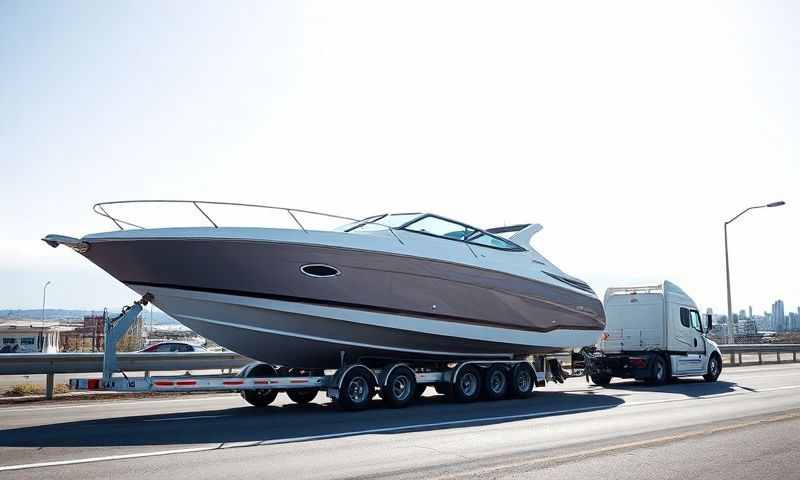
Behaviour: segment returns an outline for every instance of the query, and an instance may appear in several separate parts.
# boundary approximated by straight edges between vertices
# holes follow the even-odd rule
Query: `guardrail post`
[[[763,364],[762,354],[763,353],[759,351],[758,354],[758,362],[759,364]]]
[[[793,362],[797,362],[797,352],[793,352]]]
[[[46,383],[45,398],[52,401],[54,392],[54,374],[55,373],[51,372],[46,375]]]
[[[777,359],[777,363],[781,363],[781,360],[780,351],[777,351],[776,354]]]
[[[742,364],[742,353],[740,353],[742,352],[738,353],[738,365],[741,366]]]
[[[735,365],[735,353],[731,353],[730,355],[730,359],[729,361],[730,365]]]

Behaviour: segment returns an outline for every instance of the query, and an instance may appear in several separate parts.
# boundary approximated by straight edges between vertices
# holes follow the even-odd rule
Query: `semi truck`
[[[659,385],[679,377],[701,376],[707,381],[716,381],[722,370],[722,356],[718,345],[707,337],[713,326],[711,316],[707,315],[704,319],[693,299],[678,286],[666,280],[659,285],[631,287],[608,288],[603,299],[607,323],[606,329],[597,346],[583,349],[582,354],[586,373],[594,384],[604,386],[609,384],[613,378],[631,378]]]

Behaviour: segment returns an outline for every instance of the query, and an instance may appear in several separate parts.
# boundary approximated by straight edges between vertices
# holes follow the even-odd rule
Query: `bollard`
[[[46,380],[46,385],[45,398],[52,401],[54,392],[54,373],[47,373]]]

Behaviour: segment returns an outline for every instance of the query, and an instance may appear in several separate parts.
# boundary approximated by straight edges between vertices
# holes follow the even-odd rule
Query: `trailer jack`
[[[120,371],[127,380],[127,376],[118,367],[116,353],[116,345],[127,332],[133,322],[138,316],[146,305],[154,299],[153,295],[148,292],[141,299],[130,306],[123,307],[122,311],[119,316],[112,319],[107,317],[104,322],[105,344],[103,359],[103,373],[102,382],[103,388],[112,388],[112,380],[113,374]]]

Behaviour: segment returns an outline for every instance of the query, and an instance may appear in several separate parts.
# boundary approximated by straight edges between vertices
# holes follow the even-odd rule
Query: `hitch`
[[[148,292],[141,299],[130,306],[123,307],[122,312],[114,319],[106,317],[104,324],[105,344],[103,359],[103,374],[102,383],[104,388],[111,388],[113,374],[120,370],[117,365],[116,346],[119,341],[127,332],[133,322],[141,312],[144,306],[153,300],[153,295]]]

